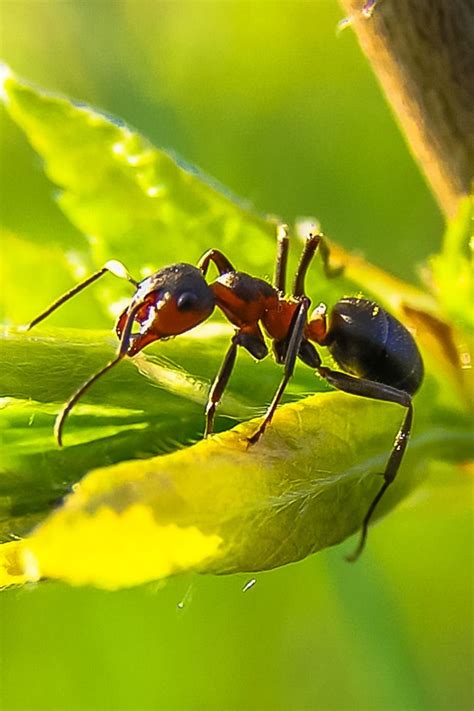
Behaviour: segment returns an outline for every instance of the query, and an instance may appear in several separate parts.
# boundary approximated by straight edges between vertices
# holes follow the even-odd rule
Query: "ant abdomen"
[[[335,305],[330,314],[324,345],[327,345],[336,362],[344,371],[365,379],[382,383],[413,395],[418,390],[423,378],[423,365],[419,351],[413,337],[407,328],[375,302],[360,298],[344,298]]]

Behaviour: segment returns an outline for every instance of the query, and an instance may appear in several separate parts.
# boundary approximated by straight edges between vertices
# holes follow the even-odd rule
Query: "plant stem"
[[[474,154],[474,0],[379,0],[372,8],[372,13],[362,13],[367,0],[339,0],[350,17],[361,46],[374,70],[407,138],[412,151],[421,166],[443,212],[449,217],[456,213],[459,199],[470,193],[473,176]]]

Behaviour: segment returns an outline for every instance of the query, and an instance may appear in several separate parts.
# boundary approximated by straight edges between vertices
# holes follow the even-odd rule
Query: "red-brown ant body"
[[[350,394],[399,404],[407,410],[383,474],[383,483],[364,517],[359,545],[349,560],[356,560],[364,546],[369,522],[378,503],[396,475],[408,442],[413,417],[412,398],[423,380],[423,364],[413,337],[403,325],[375,302],[360,298],[344,298],[335,305],[327,319],[325,306],[319,305],[308,319],[310,302],[305,293],[304,282],[308,267],[318,247],[327,273],[331,274],[328,249],[321,234],[308,236],[297,270],[291,296],[285,296],[286,272],[289,243],[286,230],[281,227],[278,234],[278,247],[274,284],[236,270],[220,251],[213,249],[205,253],[196,267],[182,263],[163,268],[137,283],[119,262],[112,261],[62,296],[29,324],[30,329],[83,289],[108,272],[130,281],[137,288],[129,305],[117,320],[116,331],[120,341],[117,356],[84,383],[68,401],[57,418],[55,428],[58,443],[62,445],[62,430],[66,418],[75,404],[96,380],[127,356],[132,357],[153,341],[176,336],[193,328],[208,318],[217,306],[235,327],[235,333],[220,369],[210,389],[206,411],[205,436],[211,434],[216,409],[231,375],[239,345],[260,361],[268,355],[262,328],[272,340],[274,359],[285,367],[283,377],[259,427],[249,439],[249,444],[257,443],[270,422],[293,372],[297,356],[335,388]],[[327,347],[341,371],[323,366],[318,352],[312,342]],[[211,262],[219,272],[218,278],[210,284],[204,280]]]

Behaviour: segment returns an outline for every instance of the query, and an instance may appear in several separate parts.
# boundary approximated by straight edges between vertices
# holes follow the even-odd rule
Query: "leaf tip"
[[[195,525],[179,525],[172,523],[157,523],[151,508],[140,504],[134,504],[120,512],[103,505],[93,514],[79,510],[61,509],[44,523],[25,541],[21,554],[20,567],[27,581],[34,582],[43,578],[59,579],[74,585],[93,585],[100,588],[114,590],[158,580],[183,571],[197,570],[219,555],[223,540],[220,535],[204,532]]]

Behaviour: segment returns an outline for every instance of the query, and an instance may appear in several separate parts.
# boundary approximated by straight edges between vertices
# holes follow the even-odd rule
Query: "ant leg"
[[[298,298],[305,296],[305,291],[304,282],[308,268],[314,256],[320,242],[321,238],[320,234],[315,235],[310,232],[306,239],[305,243],[297,269],[293,286],[293,295]]]
[[[318,367],[318,373],[336,388],[347,393],[378,400],[396,403],[406,408],[407,412],[396,436],[390,456],[383,474],[384,482],[371,503],[363,520],[360,540],[354,552],[347,557],[348,562],[354,562],[360,555],[365,545],[370,521],[377,506],[389,486],[395,479],[402,461],[408,442],[413,419],[412,397],[404,391],[373,381],[357,378],[338,371],[323,367]]]
[[[209,392],[207,405],[205,410],[206,420],[204,438],[207,438],[213,431],[213,424],[216,409],[221,399],[223,393],[227,385],[235,363],[238,345],[234,337],[224,359],[223,363],[213,382]]]
[[[258,442],[272,418],[289,381],[293,375],[296,359],[303,339],[304,331],[307,321],[307,314],[310,302],[306,297],[301,302],[299,307],[296,313],[296,317],[290,331],[291,335],[289,341],[284,363],[284,375],[276,392],[269,406],[262,422],[254,434],[248,438],[249,444],[254,444]]]
[[[243,346],[256,360],[261,360],[269,354],[261,331],[257,324],[254,325],[249,327],[244,327],[236,332],[232,339],[231,344],[227,352],[221,367],[210,389],[206,409],[206,424],[204,438],[212,434],[215,412],[229,379],[235,363],[238,346]]]
[[[109,272],[120,278],[126,279],[136,287],[138,286],[138,282],[130,275],[124,265],[116,260],[110,260],[99,270],[91,275],[68,291],[51,304],[47,309],[40,314],[27,325],[25,330],[29,330],[45,319],[58,308],[70,299],[104,275]]]
[[[346,556],[347,562],[354,562],[357,560],[364,548],[368,532],[368,527],[373,514],[377,506],[387,489],[396,477],[408,443],[413,419],[413,408],[410,402],[404,419],[395,439],[391,454],[384,472],[383,473],[384,481],[379,491],[373,500],[362,522],[361,536],[358,544],[353,553]]]
[[[127,354],[130,344],[131,331],[136,313],[143,304],[140,302],[132,307],[128,313],[126,322],[121,337],[118,352],[115,358],[113,359],[81,385],[79,389],[74,393],[63,407],[56,419],[54,427],[54,432],[58,445],[62,447],[62,434],[65,421],[73,407],[89,388],[102,376],[121,361]]]
[[[277,253],[275,267],[274,278],[273,282],[274,286],[280,293],[285,294],[286,290],[286,278],[289,244],[288,230],[287,226],[282,224],[278,226],[277,233]]]
[[[196,266],[201,270],[203,276],[206,276],[210,262],[214,263],[220,275],[235,271],[233,266],[223,253],[216,249],[211,249],[203,254]]]

